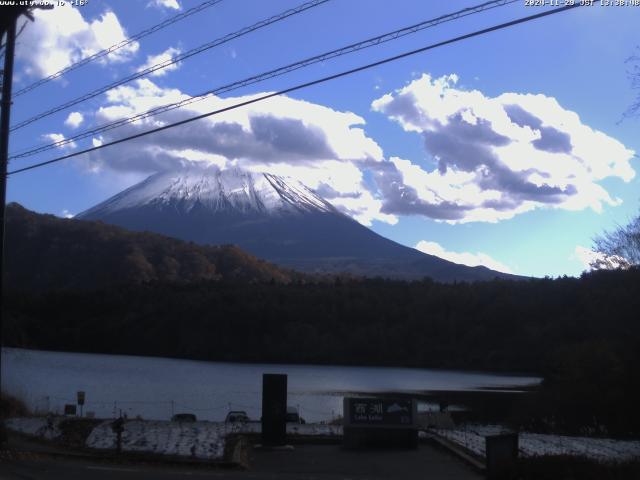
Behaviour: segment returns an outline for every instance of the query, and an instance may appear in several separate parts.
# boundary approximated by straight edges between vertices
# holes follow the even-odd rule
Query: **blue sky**
[[[155,136],[9,177],[7,201],[16,201],[33,210],[61,215],[78,213],[158,170],[191,163],[235,166],[296,176],[355,218],[388,238],[460,262],[481,264],[519,274],[539,276],[577,275],[584,269],[594,235],[628,221],[640,207],[639,119],[620,120],[634,99],[625,62],[639,45],[640,7],[593,7],[573,10],[410,57],[222,117],[195,123],[177,133]],[[177,67],[132,83],[12,132],[11,152],[72,135],[91,127],[351,43],[479,3],[463,1],[396,1],[334,0],[181,62]],[[87,5],[39,12],[18,40],[14,91],[75,61],[200,3],[192,0],[132,1],[126,2],[90,0]],[[295,1],[226,0],[113,54],[14,99],[13,124],[136,71],[160,54],[175,55],[298,5]],[[394,41],[201,102],[185,109],[11,163],[10,170],[100,142],[112,140],[166,122],[232,103],[240,97],[276,90],[549,8],[524,6],[523,1],[434,27]]]

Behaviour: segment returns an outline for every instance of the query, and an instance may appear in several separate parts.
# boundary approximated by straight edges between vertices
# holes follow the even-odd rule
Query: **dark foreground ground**
[[[265,451],[252,449],[249,454],[249,470],[215,469],[194,465],[171,465],[144,463],[116,463],[87,458],[72,459],[60,457],[56,458],[44,453],[17,454],[0,462],[0,480],[84,480],[88,478],[99,480],[116,478],[124,480],[158,479],[165,480],[192,478],[242,479],[386,479],[477,480],[483,478],[457,459],[446,452],[430,445],[421,444],[417,450],[395,450],[345,451],[338,445],[298,445],[292,450]]]

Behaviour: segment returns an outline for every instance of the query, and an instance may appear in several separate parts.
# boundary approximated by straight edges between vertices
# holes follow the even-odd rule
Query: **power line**
[[[216,39],[182,54],[177,55],[164,62],[154,65],[102,87],[27,119],[12,126],[11,131],[16,130],[56,113],[95,97],[101,94],[139,78],[215,47],[216,47],[257,30],[326,3],[331,0],[311,0],[261,21],[237,31]]]
[[[21,89],[14,93],[14,98],[32,90],[71,71],[76,69],[93,61],[108,55],[140,39],[167,27],[190,16],[200,12],[221,2],[223,0],[208,0],[181,13],[167,19],[128,38],[64,68]]]
[[[500,24],[413,50],[345,71],[291,87],[213,111],[156,128],[107,143],[21,168],[8,172],[7,176],[38,168],[67,159],[95,151],[104,148],[129,141],[215,115],[229,111],[274,97],[279,96],[366,70],[407,57],[433,49],[509,27],[534,20],[582,6],[580,3],[553,9]]]
[[[228,92],[286,74],[296,70],[334,58],[352,53],[400,38],[434,26],[488,10],[510,4],[521,0],[492,0],[476,6],[467,8],[374,37],[327,52],[269,71],[209,90],[181,101],[159,106],[138,114],[94,127],[67,138],[38,147],[32,147],[10,156],[11,160],[30,156],[114,129],[124,125],[204,100],[211,95],[216,95]]]

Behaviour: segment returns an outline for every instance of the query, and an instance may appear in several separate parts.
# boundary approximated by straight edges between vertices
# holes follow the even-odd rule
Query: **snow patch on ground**
[[[258,422],[240,423],[230,423],[202,421],[187,423],[164,421],[129,420],[124,423],[124,430],[122,434],[122,450],[126,452],[139,452],[168,455],[173,455],[212,460],[221,460],[224,455],[226,438],[228,434],[249,433],[260,434],[262,425]],[[6,421],[6,426],[11,430],[49,440],[54,440],[62,436],[60,424],[66,417],[36,417],[34,418],[14,418]],[[86,447],[98,449],[116,449],[116,435],[112,429],[112,420],[105,420],[93,429],[86,441]],[[288,435],[342,436],[342,426],[319,424],[287,424]]]
[[[222,459],[224,452],[224,438],[228,432],[224,425],[207,422],[181,423],[164,421],[127,421],[124,425],[124,430],[122,434],[122,447],[123,451],[185,456],[203,459]],[[97,426],[88,437],[86,443],[87,447],[99,449],[114,449],[116,445],[116,435],[112,429],[112,421],[108,420]]]
[[[28,417],[22,418],[14,418],[6,420],[5,424],[8,429],[25,434],[39,437],[44,439],[51,440],[59,438],[62,434],[62,433],[59,427],[61,422],[66,419],[63,417]]]
[[[626,441],[601,438],[577,437],[519,432],[519,451],[521,456],[526,457],[553,455],[565,455],[584,456],[601,462],[626,461],[640,458],[640,441]],[[433,432],[455,443],[464,447],[482,457],[486,456],[485,447],[485,436],[504,433],[503,427],[494,425],[484,425],[480,426],[470,425],[462,428],[450,430],[438,429]]]
[[[134,420],[125,422],[122,437],[122,451],[141,452],[168,455],[186,456],[200,459],[219,460],[223,458],[226,438],[228,434],[247,433],[260,433],[261,429],[260,423],[236,423],[230,424],[218,422],[201,421],[190,423],[184,423],[165,421],[139,421]],[[116,435],[111,428],[112,420],[108,420],[97,426],[89,436],[86,443],[87,447],[99,449],[114,449],[116,445]],[[291,435],[337,436],[342,435],[342,426],[315,424],[288,424],[287,433]]]

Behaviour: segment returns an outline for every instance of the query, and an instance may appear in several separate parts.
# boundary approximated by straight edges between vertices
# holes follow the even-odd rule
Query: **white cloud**
[[[74,129],[79,127],[83,121],[84,120],[84,116],[79,112],[71,112],[68,116],[64,123],[69,127]]]
[[[607,255],[601,252],[597,252],[589,248],[578,245],[576,246],[573,255],[569,258],[577,260],[583,265],[583,269],[587,271],[605,269],[629,268],[630,264],[625,258],[616,255],[612,256]]]
[[[278,96],[177,128],[153,136],[153,144],[161,144],[165,141],[174,144],[179,143],[221,154],[231,159],[259,162],[309,163],[335,159],[350,161],[383,161],[382,151],[375,141],[366,136],[362,128],[365,122],[363,118],[351,112],[340,112],[324,106],[283,96]],[[107,105],[100,108],[97,114],[98,120],[108,121],[142,112],[158,106],[182,100],[190,97],[177,89],[161,88],[148,79],[141,79],[128,86],[122,86],[107,92]],[[258,93],[250,96],[221,98],[212,95],[204,100],[170,112],[129,125],[130,129],[140,128],[220,109],[265,95]]]
[[[62,142],[67,138],[61,133],[49,133],[44,135],[43,133],[42,138],[49,141],[53,143]],[[70,142],[56,147],[64,150],[68,150],[75,149],[78,145],[74,142]]]
[[[148,6],[153,6],[153,7],[169,9],[177,10],[181,10],[181,6],[178,0],[153,0],[148,3]]]
[[[317,104],[281,96],[231,111],[110,148],[108,153],[94,152],[89,158],[93,170],[99,165],[118,171],[150,173],[179,167],[191,163],[213,164],[221,168],[237,166],[254,171],[264,171],[293,177],[319,192],[337,207],[361,223],[368,224],[375,220],[391,223],[397,222],[397,216],[380,212],[382,201],[369,191],[363,179],[363,170],[366,165],[384,162],[382,149],[363,132],[364,119],[350,112],[342,112]],[[122,86],[107,93],[107,103],[95,114],[100,123],[136,114],[164,104],[175,102],[189,97],[177,89],[161,88],[148,79],[141,79],[128,86]],[[263,95],[259,93],[253,96],[222,98],[211,96],[205,100],[159,116],[138,121],[119,129],[117,136],[130,135],[149,128],[210,111],[219,109]],[[100,141],[107,142],[116,137],[107,132]]]
[[[180,66],[180,62],[170,63],[173,57],[180,54],[181,50],[170,46],[167,50],[157,55],[151,55],[147,56],[147,61],[142,66],[138,68],[138,71],[142,71],[154,66],[167,64],[167,66],[154,71],[149,75],[158,77],[163,76],[172,71],[177,70]]]
[[[57,5],[51,10],[34,10],[35,21],[26,29],[16,49],[16,56],[26,64],[26,73],[32,76],[48,76],[78,61],[126,39],[126,33],[114,12],[107,11],[98,18],[91,21],[84,20],[80,9],[72,7],[68,2],[62,6]],[[137,41],[132,43],[102,58],[101,63],[128,61],[139,48]]]
[[[67,219],[70,219],[74,217],[74,214],[71,214],[69,210],[65,209],[63,209],[62,214],[63,217]]]
[[[455,263],[470,266],[484,266],[493,270],[505,273],[513,273],[508,266],[496,260],[484,253],[454,252],[448,251],[438,243],[422,240],[417,243],[415,248],[425,253],[437,256]]]
[[[547,207],[575,210],[590,208],[599,212],[604,204],[617,205],[621,200],[612,197],[598,182],[606,178],[616,177],[628,183],[635,175],[630,162],[635,153],[616,140],[582,123],[577,114],[562,107],[554,98],[541,95],[506,93],[496,97],[489,97],[477,90],[466,90],[455,87],[459,77],[451,75],[434,79],[425,74],[401,89],[378,98],[372,104],[373,110],[384,113],[403,127],[405,131],[419,133],[436,166],[430,169],[405,159],[391,158],[392,164],[377,172],[376,180],[384,198],[383,212],[394,214],[418,214],[452,223],[476,221],[496,222],[536,208]]]
[[[273,173],[277,175],[294,178],[313,190],[331,203],[337,208],[362,224],[370,226],[374,220],[396,225],[398,218],[394,215],[385,214],[381,212],[382,201],[374,197],[363,183],[363,174],[357,164],[336,160],[328,160],[309,165],[295,165],[284,163],[267,164],[256,163],[250,164],[247,168],[253,171]]]

